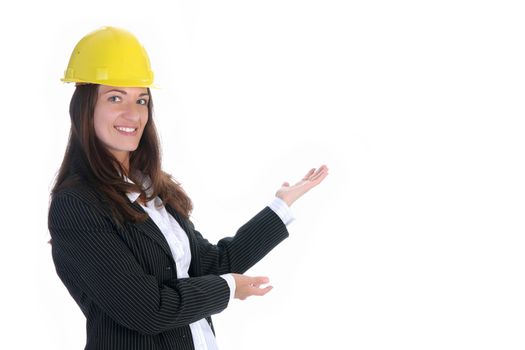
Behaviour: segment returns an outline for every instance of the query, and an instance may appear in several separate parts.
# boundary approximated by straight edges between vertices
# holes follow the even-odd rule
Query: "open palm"
[[[298,182],[291,186],[288,182],[284,182],[281,188],[276,192],[276,196],[280,198],[288,204],[288,207],[305,193],[322,182],[324,178],[328,175],[328,167],[325,165],[323,165],[317,169],[313,168]]]

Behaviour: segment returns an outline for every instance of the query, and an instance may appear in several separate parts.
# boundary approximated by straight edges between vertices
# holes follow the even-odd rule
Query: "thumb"
[[[284,182],[282,185],[282,186],[287,187],[289,187],[289,183],[288,182]]]

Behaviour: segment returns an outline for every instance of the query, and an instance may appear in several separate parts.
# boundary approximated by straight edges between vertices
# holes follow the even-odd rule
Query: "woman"
[[[83,37],[73,51],[63,81],[77,83],[70,105],[71,130],[65,155],[51,194],[48,223],[52,241],[52,255],[58,275],[87,318],[87,343],[85,349],[217,349],[211,316],[224,310],[232,298],[244,299],[253,295],[264,295],[271,290],[266,277],[251,277],[242,274],[289,235],[285,225],[293,219],[289,208],[293,202],[322,181],[328,173],[326,166],[310,170],[302,180],[293,186],[285,182],[277,192],[275,199],[240,228],[234,236],[222,239],[215,245],[208,242],[195,228],[189,218],[193,204],[180,185],[161,169],[159,143],[153,119],[153,104],[150,88],[153,84],[153,76],[146,51],[134,36],[126,30],[105,26]]]

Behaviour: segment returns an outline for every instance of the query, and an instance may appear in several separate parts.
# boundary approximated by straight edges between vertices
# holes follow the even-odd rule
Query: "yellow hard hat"
[[[148,55],[144,48],[133,34],[126,30],[120,28],[105,26],[86,35],[76,45],[71,55],[68,66],[64,73],[63,82],[90,83],[124,87],[153,87],[153,81],[154,75],[151,69]]]

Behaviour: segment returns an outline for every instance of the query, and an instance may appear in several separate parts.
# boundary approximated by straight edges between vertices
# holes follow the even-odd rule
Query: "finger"
[[[311,181],[315,179],[317,176],[323,172],[328,170],[326,166],[327,165],[322,165],[322,166],[318,168],[315,172],[313,172],[307,177],[305,177],[305,180]]]
[[[316,184],[320,183],[328,174],[328,171],[325,171],[320,173],[315,175],[315,176],[310,179],[310,181]]]
[[[303,177],[303,180],[307,180],[315,171],[315,168],[313,168],[309,170],[307,174]]]
[[[322,173],[327,172],[328,172],[328,167],[326,165],[322,165],[322,166],[318,168],[316,172],[313,174],[311,175],[314,177]]]
[[[289,183],[288,182],[284,182],[282,185],[282,186],[287,187],[289,187]]]
[[[269,286],[262,289],[259,289],[260,293],[259,295],[262,296],[266,294],[272,290],[273,288],[273,286]]]
[[[312,175],[315,176],[323,172],[324,172],[328,171],[328,167],[326,165],[323,165],[317,169],[317,171]]]
[[[328,168],[322,168],[322,169],[320,168],[316,173],[311,176],[311,179],[314,179],[318,177],[323,174],[328,173]]]
[[[266,294],[271,290],[274,288],[272,286],[268,286],[264,288],[254,288],[250,291],[251,293],[251,295],[260,296],[262,296]]]
[[[260,276],[258,277],[252,277],[251,285],[253,286],[257,286],[257,287],[263,284],[265,284],[269,283],[269,278],[264,276]]]

